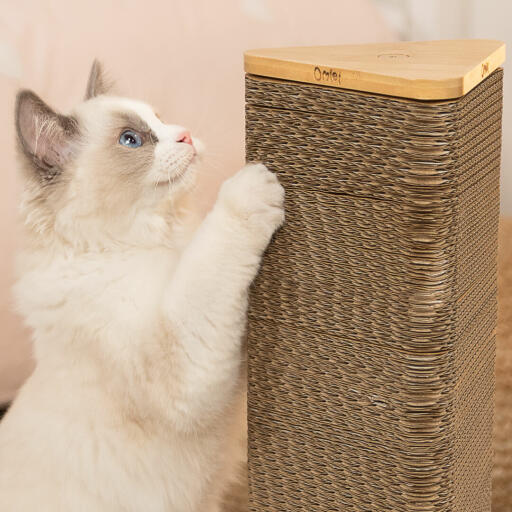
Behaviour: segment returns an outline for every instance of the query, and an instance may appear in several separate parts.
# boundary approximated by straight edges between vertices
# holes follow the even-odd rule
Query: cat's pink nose
[[[187,143],[188,144],[193,145],[193,143],[191,135],[189,131],[184,131],[178,135],[177,142]]]

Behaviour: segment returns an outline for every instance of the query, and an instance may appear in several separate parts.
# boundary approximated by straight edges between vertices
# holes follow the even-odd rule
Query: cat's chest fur
[[[165,283],[169,281],[175,269],[177,257],[176,251],[166,248],[144,250],[138,249],[107,253],[93,253],[67,259],[59,258],[46,265],[36,265],[22,276],[15,288],[17,298],[28,324],[34,329],[36,340],[47,335],[68,337],[103,339],[111,342],[127,340],[143,330],[147,332],[147,327],[158,316]]]

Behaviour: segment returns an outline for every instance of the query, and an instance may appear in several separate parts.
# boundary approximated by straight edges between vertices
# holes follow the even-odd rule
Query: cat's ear
[[[85,100],[89,99],[102,94],[106,94],[110,88],[110,85],[106,79],[103,67],[99,61],[95,59],[92,65],[88,80],[86,92],[85,96]]]
[[[53,178],[60,173],[73,156],[73,151],[78,134],[78,124],[74,118],[57,114],[33,92],[28,90],[23,90],[18,93],[16,100],[15,118],[17,135],[20,149],[31,165],[36,173],[41,179],[48,180]]]

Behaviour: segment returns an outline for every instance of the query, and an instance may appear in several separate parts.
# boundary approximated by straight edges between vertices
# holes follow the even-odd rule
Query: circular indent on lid
[[[387,52],[381,53],[377,55],[377,58],[382,59],[384,59],[392,61],[399,61],[407,59],[411,57],[412,56],[404,51],[394,51],[392,52]]]

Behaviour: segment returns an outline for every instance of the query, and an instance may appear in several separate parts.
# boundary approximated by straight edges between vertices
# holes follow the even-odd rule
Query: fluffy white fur
[[[147,104],[101,94],[82,102],[73,113],[80,135],[63,141],[50,131],[40,134],[43,151],[56,144],[58,177],[50,183],[29,174],[38,172],[24,161],[26,184],[22,206],[29,246],[20,261],[21,276],[14,290],[19,308],[33,332],[36,367],[0,425],[0,510],[18,512],[127,511],[219,512],[221,496],[244,458],[242,421],[244,409],[241,344],[245,325],[248,288],[259,268],[261,257],[274,231],[283,223],[283,190],[275,176],[260,164],[248,165],[223,184],[214,207],[198,227],[187,206],[194,199],[193,178],[199,160],[193,149],[176,140],[181,127],[161,123]],[[118,166],[109,151],[118,151],[118,135],[110,136],[111,117],[120,111],[142,119],[157,136],[150,167],[141,174]],[[27,151],[36,158],[38,149],[26,143]],[[21,138],[28,121],[21,119]]]

